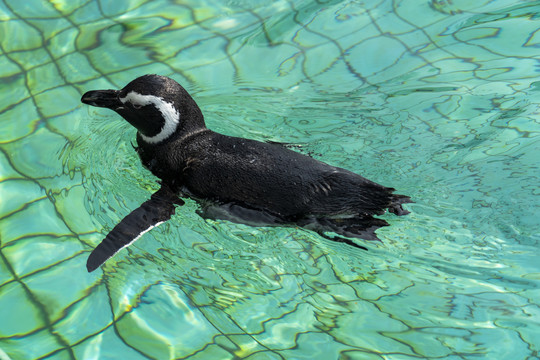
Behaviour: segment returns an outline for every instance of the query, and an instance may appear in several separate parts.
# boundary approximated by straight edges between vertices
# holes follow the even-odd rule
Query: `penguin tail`
[[[388,207],[389,212],[399,216],[406,215],[410,213],[411,212],[407,210],[402,207],[403,204],[409,203],[413,203],[413,202],[409,196],[402,195],[398,194],[392,194],[390,198],[390,204]]]

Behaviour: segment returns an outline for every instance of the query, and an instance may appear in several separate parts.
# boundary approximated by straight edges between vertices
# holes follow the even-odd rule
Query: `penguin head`
[[[81,99],[83,103],[94,106],[107,108],[115,111],[136,128],[144,141],[151,144],[161,143],[177,133],[186,133],[205,127],[202,113],[196,103],[184,88],[175,81],[167,77],[156,75],[144,75],[132,81],[120,90],[95,90],[85,93]]]

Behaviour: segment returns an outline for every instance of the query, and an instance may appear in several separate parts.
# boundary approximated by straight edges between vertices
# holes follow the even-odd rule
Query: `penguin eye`
[[[132,105],[134,109],[139,109],[143,106],[141,104],[133,103],[130,104]]]

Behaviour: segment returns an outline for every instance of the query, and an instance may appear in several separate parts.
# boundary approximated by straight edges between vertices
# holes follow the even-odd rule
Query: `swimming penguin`
[[[137,152],[144,166],[161,180],[161,188],[139,207],[124,218],[91,253],[87,262],[87,268],[90,273],[123,248],[130,245],[148,231],[169,219],[175,213],[175,206],[185,204],[178,196],[193,198],[201,204],[200,215],[205,218],[224,219],[250,225],[300,226],[317,232],[327,238],[363,248],[348,237],[376,240],[375,230],[389,224],[384,220],[372,217],[384,213],[386,209],[397,215],[408,214],[401,204],[412,202],[408,196],[393,194],[394,189],[382,186],[348,170],[332,166],[289,149],[284,145],[222,135],[206,128],[202,112],[187,91],[173,79],[157,75],[144,75],[134,80],[120,90],[99,90],[86,92],[80,100],[85,104],[114,110],[137,129]],[[332,232],[340,236],[329,237],[325,232]]]

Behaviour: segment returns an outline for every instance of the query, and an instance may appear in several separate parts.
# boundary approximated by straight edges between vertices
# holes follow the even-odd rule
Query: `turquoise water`
[[[2,1],[0,7],[0,359],[536,359],[540,358],[540,243],[539,180],[540,1],[425,1],[139,1]],[[142,167],[131,145],[136,131],[110,111],[80,105],[80,95],[89,89],[118,88],[145,72],[172,76],[190,91],[203,110],[208,127],[230,135],[298,144],[302,151],[331,164],[347,168],[414,198],[410,216],[384,216],[393,225],[377,231],[383,243],[370,243],[368,253],[329,241],[303,229],[251,227],[220,221],[205,221],[196,215],[197,204],[189,200],[170,221],[148,233],[93,274],[85,272],[86,257],[116,223],[159,188],[154,177]]]

